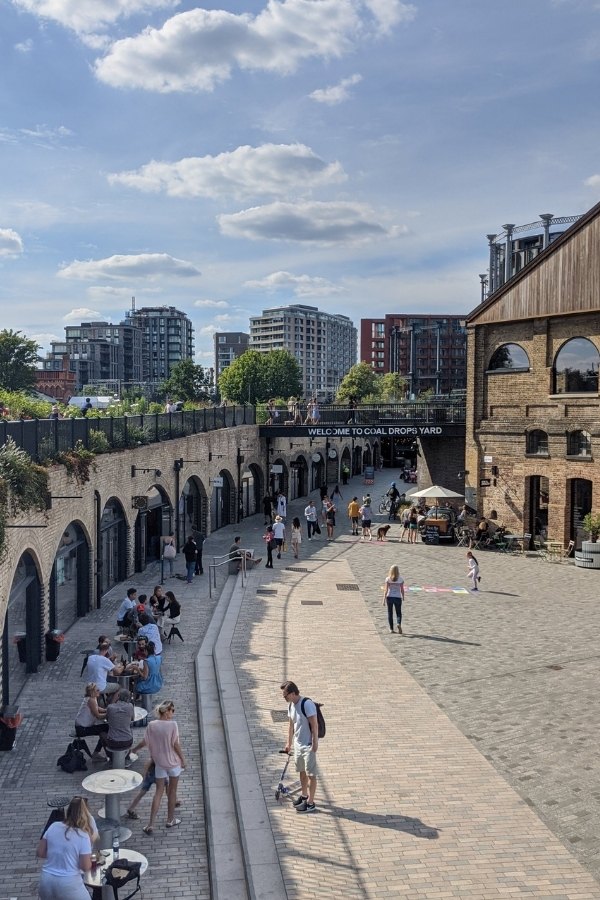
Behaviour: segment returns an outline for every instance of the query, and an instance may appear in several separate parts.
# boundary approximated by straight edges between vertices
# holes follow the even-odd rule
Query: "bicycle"
[[[391,498],[385,494],[380,500],[378,509],[380,513],[388,512],[391,507]]]

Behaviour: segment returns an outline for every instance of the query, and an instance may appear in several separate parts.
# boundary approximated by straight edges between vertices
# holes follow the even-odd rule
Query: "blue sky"
[[[530,223],[541,213],[580,214],[600,199],[599,117],[600,3],[595,0],[507,0],[500,5],[480,0],[269,0],[228,0],[200,5],[177,0],[0,0],[0,298],[3,326],[22,330],[46,347],[51,337],[62,339],[65,325],[89,319],[119,321],[135,296],[137,305],[172,304],[190,314],[196,329],[197,362],[211,366],[214,330],[248,330],[248,317],[270,306],[299,301],[359,318],[401,312],[469,312],[479,301],[479,275],[487,266],[486,232],[500,232],[503,222]]]

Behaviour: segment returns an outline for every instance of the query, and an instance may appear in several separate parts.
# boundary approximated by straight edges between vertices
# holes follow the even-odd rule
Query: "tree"
[[[211,385],[209,373],[205,371],[203,367],[195,364],[191,359],[184,359],[173,366],[169,378],[164,382],[162,387],[164,395],[180,401],[208,401],[210,397],[210,389]]]
[[[336,400],[343,403],[351,397],[355,397],[359,402],[369,395],[378,395],[378,376],[367,363],[362,362],[353,366],[342,380],[336,395]]]
[[[219,379],[219,391],[221,396],[234,403],[249,403],[264,402],[272,397],[283,397],[298,396],[301,392],[301,369],[294,356],[287,351],[280,350],[263,353],[253,350],[248,350],[234,361],[224,370]]]
[[[407,379],[398,373],[386,373],[378,377],[379,385],[379,393],[381,402],[388,403],[393,403],[401,401],[405,396],[407,388]]]
[[[0,333],[0,387],[8,391],[27,391],[34,388],[36,381],[36,368],[39,346],[35,341],[27,339],[21,332],[4,329]]]

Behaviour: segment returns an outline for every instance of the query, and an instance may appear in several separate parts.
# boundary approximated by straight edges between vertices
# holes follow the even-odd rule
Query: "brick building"
[[[600,411],[598,387],[600,356],[600,203],[573,224],[467,316],[468,344],[467,371],[466,500],[485,514],[507,525],[513,532],[539,534],[564,542],[574,538],[578,547],[585,536],[580,522],[587,512],[598,509],[600,498],[600,471],[596,459],[600,437]]]

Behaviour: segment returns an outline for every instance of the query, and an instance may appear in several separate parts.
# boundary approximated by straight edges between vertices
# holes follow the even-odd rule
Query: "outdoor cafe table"
[[[105,795],[105,813],[106,817],[120,822],[120,808],[119,795],[133,790],[139,786],[143,780],[142,775],[134,771],[125,769],[110,769],[92,773],[82,780],[82,788],[91,793]]]
[[[148,711],[143,707],[138,706],[134,706],[134,722],[140,721],[148,716]]]
[[[103,859],[95,868],[83,874],[83,880],[85,885],[94,889],[92,894],[93,898],[103,897],[109,900],[113,900],[114,896],[112,887],[101,884],[107,867],[113,862],[113,851],[103,851],[108,854]],[[134,850],[130,850],[125,848],[119,848],[119,858],[125,858],[132,862],[141,862],[140,874],[142,875],[147,871],[149,863],[147,858],[142,854]]]
[[[525,539],[525,535],[507,534],[506,532],[503,536],[503,540],[508,544],[509,549],[514,552],[517,548],[517,544],[521,543],[521,550],[523,553],[525,549],[524,545]]]

